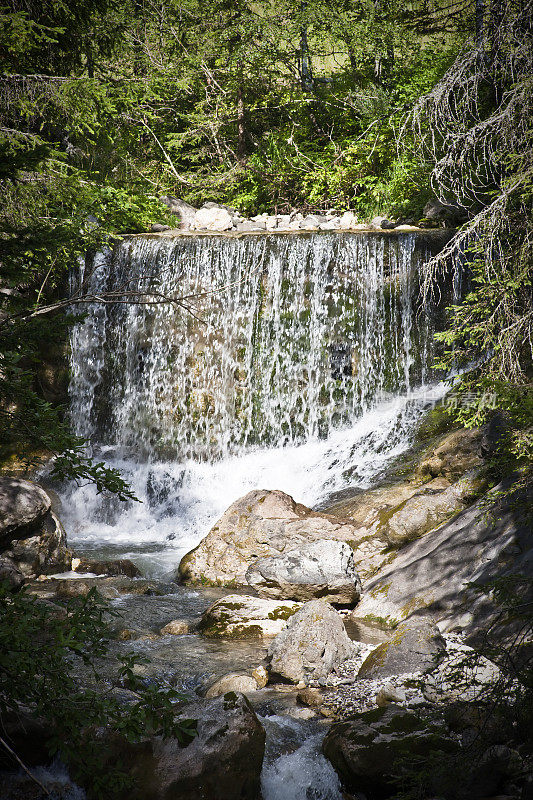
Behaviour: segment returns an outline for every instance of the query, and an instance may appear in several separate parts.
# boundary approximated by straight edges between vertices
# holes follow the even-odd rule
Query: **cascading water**
[[[420,412],[445,389],[425,385],[431,359],[432,313],[417,302],[418,272],[426,251],[413,234],[323,234],[252,236],[136,237],[80,266],[80,274],[73,277],[73,291],[82,286],[94,293],[141,287],[165,297],[190,297],[194,315],[171,303],[95,305],[73,330],[71,344],[71,416],[76,433],[90,440],[92,448],[125,474],[142,503],[121,503],[99,497],[91,486],[70,490],[63,517],[73,546],[88,553],[129,555],[151,573],[168,571],[206,534],[214,520],[237,498],[252,488],[280,488],[313,507],[344,487],[367,486],[392,458],[407,447]]]

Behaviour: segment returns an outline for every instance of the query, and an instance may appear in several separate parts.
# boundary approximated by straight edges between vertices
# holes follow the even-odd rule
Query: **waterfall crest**
[[[200,320],[171,305],[93,307],[84,322],[73,329],[71,350],[71,415],[76,432],[94,442],[114,445],[135,458],[159,457],[210,461],[244,452],[252,445],[277,447],[326,437],[335,429],[348,425],[385,395],[404,393],[423,378],[430,341],[429,316],[423,316],[415,326],[416,277],[419,258],[413,233],[391,237],[366,235],[312,234],[304,236],[250,236],[237,239],[217,236],[165,239],[139,237],[123,242],[113,252],[98,255],[90,266],[82,265],[78,279],[96,293],[133,283],[170,296],[188,296]]]

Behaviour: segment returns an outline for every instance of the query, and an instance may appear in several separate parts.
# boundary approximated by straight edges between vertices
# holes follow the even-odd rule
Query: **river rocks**
[[[204,206],[196,212],[191,227],[194,230],[203,230],[217,232],[221,232],[233,229],[233,221],[232,216],[228,210],[222,207],[208,207]]]
[[[51,507],[50,499],[44,490],[34,483],[20,478],[1,477],[0,482],[0,547],[5,546],[13,539],[22,538],[35,530]]]
[[[268,654],[270,672],[293,683],[307,682],[325,678],[346,660],[357,652],[358,648],[348,637],[341,617],[329,604],[322,600],[311,600],[292,616],[286,628],[271,643]]]
[[[278,601],[234,594],[225,597],[217,601],[204,613],[198,628],[203,635],[212,637],[247,638],[259,638],[278,635],[287,625],[287,621],[302,605],[288,600],[282,603]]]
[[[159,223],[155,223],[151,225],[150,230],[151,233],[160,233],[164,232],[169,231],[171,230],[171,226]]]
[[[24,575],[17,567],[15,563],[10,559],[5,557],[0,557],[0,584],[4,584],[11,592],[18,591],[24,583]]]
[[[295,502],[292,497],[280,491],[255,490],[233,503],[199,545],[182,558],[178,573],[180,580],[186,583],[209,583],[217,585],[247,586],[246,572],[255,559],[279,555],[284,552],[320,539],[333,539],[341,541],[348,541],[356,536],[355,527],[346,521],[326,514],[314,512],[302,505]]]
[[[259,687],[257,682],[253,676],[242,673],[230,673],[220,678],[211,685],[205,693],[205,698],[212,698],[220,696],[230,692],[239,692],[245,694],[256,691]]]
[[[263,597],[306,601],[319,596],[331,603],[345,605],[354,605],[359,598],[361,591],[361,583],[355,570],[353,550],[345,543],[331,540],[319,540],[287,551],[277,556],[273,556],[256,560],[247,571],[245,576],[248,583]]]
[[[403,769],[411,766],[413,757],[426,758],[437,751],[448,753],[458,749],[457,745],[446,735],[445,729],[425,721],[415,714],[391,703],[385,707],[357,715],[353,720],[336,723],[331,727],[324,740],[323,753],[333,765],[348,791],[362,793],[372,800],[379,800],[397,793],[398,789],[397,781]]]
[[[82,558],[72,558],[72,570],[79,573],[91,573],[95,575],[99,575],[116,576],[123,575],[130,578],[141,577],[142,573],[134,563],[128,559],[117,559],[108,561],[104,561]]]
[[[160,629],[160,636],[171,635],[187,635],[190,631],[190,627],[189,623],[183,620],[172,620]]]
[[[388,642],[384,642],[372,651],[362,664],[358,674],[358,679],[367,679],[386,678],[391,676],[417,672],[426,672],[435,667],[438,659],[442,657],[446,647],[445,642],[437,627],[428,621],[413,619],[398,626]]]
[[[195,701],[184,706],[179,713],[180,718],[197,720],[197,735],[185,747],[176,739],[154,736],[133,744],[118,735],[107,733],[101,742],[105,745],[105,755],[109,765],[119,762],[132,779],[133,785],[116,796],[130,800],[198,800],[202,798],[222,800],[257,800],[260,791],[259,784],[265,744],[265,732],[245,696],[231,692],[216,698]]]

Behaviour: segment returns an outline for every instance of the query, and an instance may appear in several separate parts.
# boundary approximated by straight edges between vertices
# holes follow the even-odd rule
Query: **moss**
[[[371,625],[375,625],[382,628],[388,629],[392,629],[396,628],[400,621],[390,617],[383,617],[372,614],[368,614],[360,618],[364,621]]]
[[[296,607],[291,607],[279,606],[272,612],[268,613],[268,619],[275,620],[281,619],[283,620],[287,620],[297,612],[298,608]]]
[[[427,413],[417,428],[414,441],[422,443],[432,438],[437,437],[449,432],[454,427],[454,423],[452,419],[447,413],[443,405],[438,405]]]

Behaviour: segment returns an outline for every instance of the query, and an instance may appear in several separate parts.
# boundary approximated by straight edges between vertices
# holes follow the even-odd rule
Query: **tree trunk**
[[[242,84],[238,87],[237,100],[237,108],[238,130],[237,155],[240,160],[244,159],[246,152],[246,135],[244,94]]]

